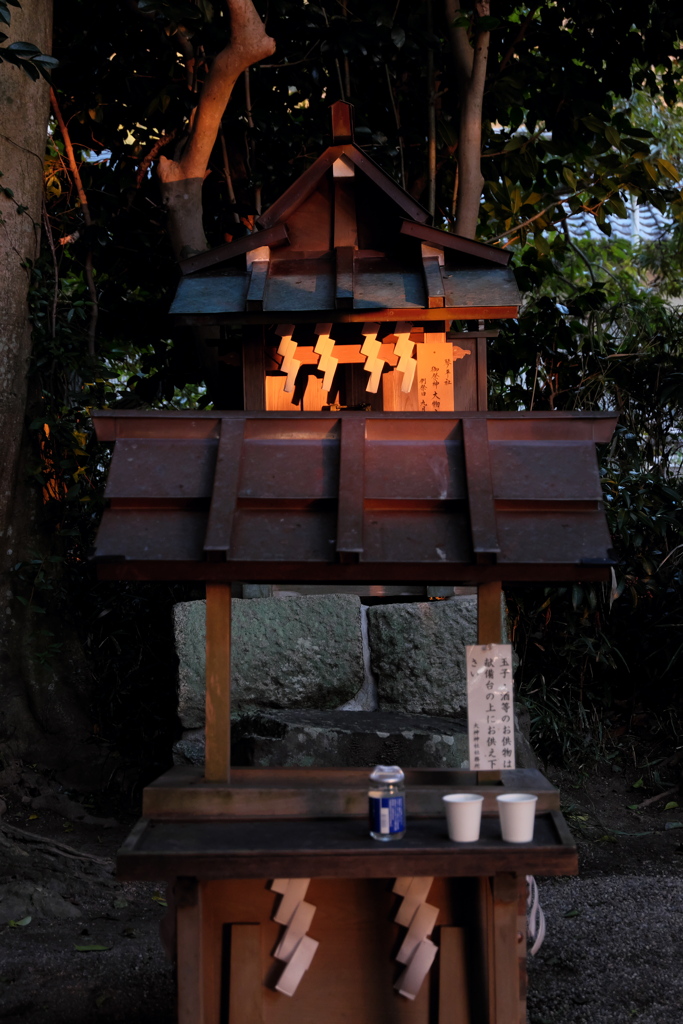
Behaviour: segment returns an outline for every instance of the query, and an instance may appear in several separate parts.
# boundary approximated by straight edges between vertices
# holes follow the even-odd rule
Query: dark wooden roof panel
[[[99,563],[122,563],[117,574],[124,579],[127,563],[134,578],[156,578],[160,564],[172,566],[178,578],[208,578],[209,567],[220,561],[224,579],[310,579],[323,573],[330,582],[355,579],[376,582],[414,578],[448,578],[453,582],[474,578],[482,566],[493,565],[500,578],[542,579],[545,565],[553,578],[577,579],[582,566],[606,566],[610,560],[609,537],[601,504],[594,435],[606,440],[616,422],[614,415],[569,413],[311,414],[300,417],[280,413],[132,414],[107,412],[94,415],[99,437],[120,437],[114,452],[109,493],[112,502],[98,533],[95,556]]]

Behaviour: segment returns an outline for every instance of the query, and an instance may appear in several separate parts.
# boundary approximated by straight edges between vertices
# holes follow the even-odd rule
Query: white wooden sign
[[[515,768],[512,648],[508,643],[466,646],[468,698],[468,722],[470,769],[486,771]]]

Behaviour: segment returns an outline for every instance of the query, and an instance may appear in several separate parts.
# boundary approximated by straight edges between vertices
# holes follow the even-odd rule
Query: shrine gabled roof
[[[476,583],[488,580],[583,580],[607,578],[611,555],[594,444],[610,440],[617,417],[608,413],[306,413],[299,416],[270,412],[100,412],[93,414],[99,440],[116,442],[105,495],[109,502],[97,534],[95,557],[101,577],[128,579],[172,579],[313,582],[421,582]]]
[[[428,226],[429,213],[353,142],[350,105],[333,104],[333,143],[258,219],[258,232],[181,261],[182,278],[169,313],[176,322],[188,324],[240,322],[269,323],[288,320],[346,322],[492,319],[517,315],[520,298],[507,251]]]

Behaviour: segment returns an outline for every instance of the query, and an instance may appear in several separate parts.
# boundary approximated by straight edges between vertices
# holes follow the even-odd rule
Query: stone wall
[[[476,642],[477,596],[465,595],[437,601],[384,604],[363,608],[358,596],[341,594],[233,599],[232,656],[233,764],[320,766],[384,763],[429,767],[467,767],[465,646]],[[205,602],[195,600],[174,606],[176,645],[179,661],[179,718],[184,731],[173,752],[177,763],[203,763],[204,755]],[[527,767],[535,763],[526,739],[517,730],[517,764]]]

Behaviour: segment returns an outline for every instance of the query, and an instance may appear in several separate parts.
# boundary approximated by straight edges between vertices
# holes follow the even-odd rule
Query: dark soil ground
[[[37,774],[16,768],[6,788],[7,807],[0,821],[0,1022],[12,1024],[174,1024],[174,974],[159,939],[159,926],[166,910],[162,885],[117,882],[113,874],[113,856],[135,820],[82,819],[85,809],[66,805],[54,785],[44,795]],[[562,790],[564,811],[580,845],[580,878],[541,881],[541,897],[548,919],[548,938],[538,955],[530,961],[530,1024],[676,1024],[683,1019],[683,826],[683,793],[635,811],[627,808],[672,785],[675,777],[663,778],[659,787],[636,787],[636,774],[614,773],[607,768],[594,775],[580,776],[551,769],[547,774]]]

